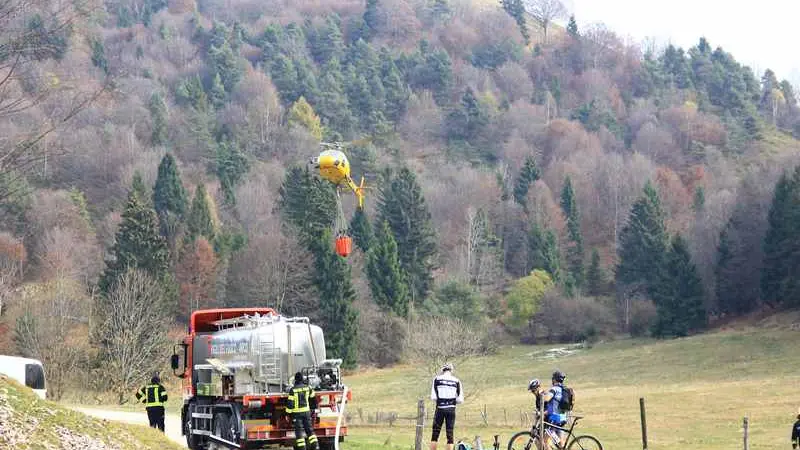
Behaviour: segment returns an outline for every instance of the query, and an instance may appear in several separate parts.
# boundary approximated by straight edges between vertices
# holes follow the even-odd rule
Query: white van
[[[3,374],[16,381],[30,388],[43,400],[46,396],[46,385],[45,376],[42,364],[40,361],[33,359],[11,356],[0,355],[0,374]]]

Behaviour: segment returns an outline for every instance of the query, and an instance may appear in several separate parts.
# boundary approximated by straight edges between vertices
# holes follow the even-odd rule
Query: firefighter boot
[[[312,433],[307,439],[308,445],[307,449],[310,450],[318,450],[318,441],[316,435]]]

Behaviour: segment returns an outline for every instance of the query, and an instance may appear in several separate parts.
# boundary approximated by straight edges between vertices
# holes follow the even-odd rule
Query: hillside
[[[720,46],[700,36],[692,48],[653,48],[626,42],[602,24],[587,24],[567,13],[541,18],[538,2],[465,0],[75,0],[57,3],[31,0],[0,6],[0,60],[0,353],[32,355],[45,363],[55,400],[77,386],[123,403],[153,371],[161,370],[191,311],[202,308],[265,305],[287,314],[307,316],[324,327],[329,355],[342,358],[346,367],[387,366],[423,359],[432,347],[470,330],[457,354],[489,353],[500,343],[580,342],[631,336],[669,338],[695,334],[752,312],[800,307],[800,287],[790,276],[800,254],[784,250],[800,243],[797,226],[800,171],[788,172],[800,162],[800,115],[795,88],[769,70],[756,74]],[[350,158],[354,179],[367,178],[366,208],[357,211],[347,190],[340,213],[334,188],[306,169],[308,160],[336,141]],[[355,239],[355,251],[345,259],[333,253],[334,236],[345,231]],[[570,19],[563,29],[550,19]]]
[[[777,320],[782,326],[775,326],[773,317],[769,327],[744,325],[699,336],[670,341],[630,340],[598,344],[590,348],[577,349],[573,355],[556,358],[544,357],[551,346],[518,346],[503,349],[497,356],[470,359],[456,365],[456,375],[462,379],[468,396],[458,415],[456,436],[471,439],[480,434],[485,442],[498,433],[504,446],[512,434],[520,429],[520,411],[526,411],[533,402],[525,387],[532,377],[546,381],[554,369],[561,369],[568,375],[567,382],[576,392],[576,413],[586,417],[578,428],[598,437],[606,448],[624,450],[641,448],[639,397],[646,399],[649,449],[681,448],[708,449],[739,448],[742,441],[742,418],[747,415],[750,421],[750,449],[776,448],[788,442],[789,432],[799,407],[795,394],[798,378],[793,347],[797,317],[793,320]],[[388,370],[374,370],[350,376],[348,380],[354,395],[350,408],[354,440],[382,444],[388,440],[398,448],[406,448],[413,443],[414,427],[409,418],[415,415],[417,397],[428,398],[431,374],[410,367]],[[375,425],[374,418],[377,411],[387,417],[394,412],[400,417],[390,429],[385,419]],[[484,408],[488,419],[488,426],[479,415]],[[427,421],[424,439],[429,439],[430,425]]]
[[[80,413],[66,409],[52,402],[40,400],[32,391],[5,377],[0,375],[0,448],[26,450],[30,449],[95,450],[137,450],[141,449],[176,450],[182,447],[168,441],[161,433],[143,426],[126,425],[99,419],[93,419]]]

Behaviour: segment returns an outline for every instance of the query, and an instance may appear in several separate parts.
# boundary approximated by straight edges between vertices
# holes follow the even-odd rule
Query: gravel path
[[[94,417],[133,424],[149,425],[146,411],[138,412],[118,411],[79,407],[71,407],[75,410]],[[181,429],[180,416],[167,414],[165,421],[165,431],[168,438],[177,443],[185,447],[186,443],[185,437],[181,435]]]

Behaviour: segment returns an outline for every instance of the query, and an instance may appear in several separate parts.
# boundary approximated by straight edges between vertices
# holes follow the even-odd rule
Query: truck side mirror
[[[171,367],[173,370],[173,371],[178,369],[179,367],[179,355],[175,354],[174,353],[171,357]]]

